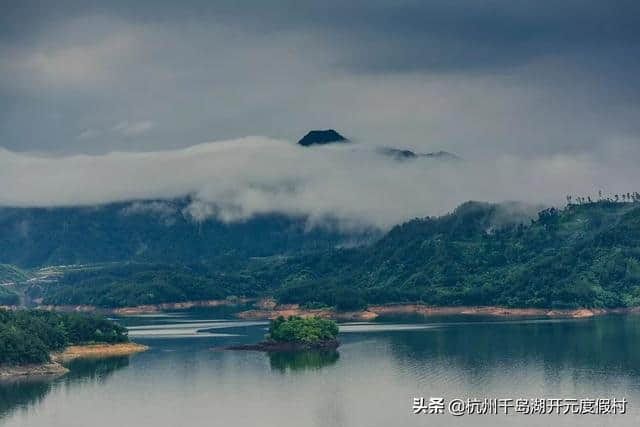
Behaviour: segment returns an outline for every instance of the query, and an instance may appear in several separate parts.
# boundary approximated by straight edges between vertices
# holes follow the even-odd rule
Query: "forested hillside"
[[[15,266],[7,264],[0,264],[0,305],[15,305],[19,303],[19,296],[15,291],[15,285],[19,283],[25,283],[30,277],[29,273]]]
[[[234,258],[236,262],[225,265],[180,265],[121,264],[67,275],[57,284],[45,287],[44,302],[54,304],[86,303],[105,306],[117,306],[238,296],[256,296],[273,295],[281,302],[352,309],[371,304],[394,302],[420,302],[437,305],[498,305],[516,307],[615,307],[640,305],[640,202],[617,202],[604,200],[588,203],[572,204],[561,210],[553,209],[542,210],[534,221],[513,213],[504,205],[468,202],[444,217],[416,219],[396,227],[373,244],[351,248],[325,248],[296,255],[255,258]]]
[[[352,308],[372,303],[415,301],[438,305],[498,305],[524,307],[607,307],[640,305],[640,203],[598,202],[569,205],[565,210],[549,209],[540,212],[539,218],[531,223],[494,228],[489,220],[496,205],[471,202],[464,204],[451,214],[440,218],[417,219],[396,227],[371,247],[334,251],[326,254],[307,257],[279,266],[277,272],[283,279],[277,294],[281,301],[304,303],[312,301]]]
[[[258,278],[240,272],[234,273],[235,268],[230,266],[213,269],[203,264],[181,265],[148,264],[138,263],[116,263],[105,265],[98,265],[65,273],[58,283],[41,286],[36,291],[33,286],[31,292],[33,297],[43,297],[44,304],[67,305],[86,304],[105,307],[115,307],[199,300],[222,299],[231,296],[259,296],[269,291],[269,287]]]
[[[20,283],[26,281],[30,277],[29,273],[23,270],[12,265],[6,264],[0,264],[0,284],[13,283]]]

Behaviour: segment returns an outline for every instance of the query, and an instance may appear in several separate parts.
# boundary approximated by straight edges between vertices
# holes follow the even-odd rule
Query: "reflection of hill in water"
[[[96,359],[76,360],[67,365],[71,371],[63,377],[54,378],[48,377],[26,377],[0,381],[0,419],[19,409],[27,409],[31,406],[38,405],[52,391],[59,386],[72,387],[76,385],[91,382],[101,382],[105,380],[116,371],[129,365],[129,356],[104,359]]]
[[[587,319],[483,323],[449,324],[422,331],[401,331],[387,334],[391,352],[398,361],[409,366],[415,366],[424,372],[427,365],[434,371],[441,369],[455,369],[468,378],[486,379],[489,371],[495,369],[519,374],[526,370],[542,372],[547,376],[552,377],[565,370],[571,370],[576,378],[586,376],[595,381],[608,375],[615,374],[622,378],[640,378],[640,353],[637,348],[640,337],[640,316],[634,315],[623,316],[611,315]]]
[[[39,404],[51,390],[51,380],[41,379],[24,378],[19,380],[6,380],[0,381],[0,419],[12,412],[14,410],[20,408],[25,408],[31,405]]]
[[[129,356],[121,356],[102,359],[77,359],[66,365],[71,371],[62,379],[67,383],[72,383],[81,380],[85,382],[95,381],[100,382],[112,375],[116,371],[129,365]]]
[[[333,365],[339,360],[339,353],[335,350],[309,350],[305,351],[277,352],[269,352],[270,363],[271,369],[279,371],[283,373],[288,370],[293,372],[298,371],[320,369],[327,366]]]

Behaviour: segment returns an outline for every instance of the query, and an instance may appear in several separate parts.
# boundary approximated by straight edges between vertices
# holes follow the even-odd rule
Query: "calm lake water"
[[[461,318],[405,319],[342,324],[339,351],[286,354],[210,350],[218,346],[259,341],[265,332],[266,322],[235,321],[212,311],[118,319],[128,327],[133,340],[152,346],[150,351],[135,356],[73,362],[70,374],[51,380],[0,382],[0,426],[57,427],[126,426],[296,426],[542,426],[640,426],[640,316],[614,316],[575,320],[517,320],[503,321]],[[446,401],[457,398],[575,398],[627,398],[627,415],[462,415],[412,415],[413,397],[442,397]],[[199,333],[202,328],[212,332]]]

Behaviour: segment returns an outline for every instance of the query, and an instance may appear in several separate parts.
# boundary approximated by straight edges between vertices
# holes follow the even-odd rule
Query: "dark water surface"
[[[57,379],[0,382],[0,426],[86,427],[167,426],[412,426],[640,426],[640,316],[612,316],[575,320],[482,320],[457,317],[425,320],[401,319],[342,324],[339,351],[268,354],[256,352],[211,351],[216,346],[259,341],[265,332],[266,323],[223,319],[215,311],[123,318],[133,340],[152,346],[150,351],[130,357],[73,362],[70,373]],[[449,415],[412,415],[412,398],[422,396],[449,399],[488,398],[543,399],[627,398],[627,415]],[[214,328],[215,333],[197,333],[201,329]]]

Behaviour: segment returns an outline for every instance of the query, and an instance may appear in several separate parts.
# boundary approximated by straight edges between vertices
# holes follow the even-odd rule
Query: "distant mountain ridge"
[[[336,307],[341,310],[356,310],[370,304],[399,303],[420,303],[437,306],[489,306],[575,309],[583,307],[592,308],[640,307],[640,202],[626,203],[600,202],[543,210],[533,222],[527,214],[514,212],[518,205],[471,202],[462,205],[450,214],[437,218],[416,219],[395,227],[373,243],[349,249],[327,248],[296,254],[258,258],[234,255],[225,262],[216,264],[178,265],[116,263],[109,265],[82,268],[65,274],[59,281],[33,290],[33,295],[42,295],[44,304],[67,305],[87,304],[110,307],[225,298],[235,296],[255,297],[272,296],[281,304],[300,304],[316,307]]]
[[[449,214],[438,217],[417,218],[394,227],[387,233],[374,229],[355,231],[332,226],[308,228],[308,217],[273,213],[258,215],[244,221],[226,223],[214,217],[196,218],[190,214],[196,197],[161,200],[141,200],[82,207],[28,208],[0,207],[0,305],[24,300],[53,305],[84,304],[110,307],[240,297],[272,297],[281,303],[355,310],[368,305],[401,302],[435,305],[492,305],[512,307],[574,308],[640,307],[640,193],[626,194],[594,201],[580,197],[565,208],[532,210],[532,206],[515,202],[500,203],[466,202]],[[420,159],[459,160],[457,155],[444,151],[417,153],[411,150],[390,147],[377,149],[379,154],[401,162]],[[350,141],[334,130],[311,131],[297,143],[304,147]],[[50,272],[44,273],[33,270],[48,266],[57,266]],[[309,156],[320,153],[310,149]]]
[[[367,244],[351,248],[340,248],[344,235],[325,231],[309,234],[299,220],[268,216],[244,225],[232,226],[211,221],[203,224],[166,222],[136,208],[133,222],[120,205],[77,212],[66,210],[8,212],[0,209],[0,255],[11,264],[15,258],[33,266],[36,260],[81,263],[94,258],[102,264],[83,264],[72,268],[60,267],[58,278],[47,281],[30,279],[21,289],[32,299],[55,305],[90,305],[111,307],[226,298],[271,296],[283,304],[300,303],[315,307],[334,306],[343,310],[355,310],[368,305],[401,302],[443,306],[494,306],[556,308],[560,309],[636,307],[640,304],[640,195],[631,201],[619,202],[608,200],[570,205],[563,209],[543,209],[533,221],[527,207],[516,203],[497,204],[468,202],[443,217],[414,219],[398,226]],[[9,302],[18,298],[10,288],[0,292],[0,301]],[[17,241],[15,227],[24,227]],[[20,224],[28,218],[30,230]],[[4,269],[15,277],[15,269]],[[125,215],[123,224],[115,217]],[[13,234],[5,229],[11,223]]]
[[[198,222],[187,214],[190,198],[183,199],[122,202],[88,207],[20,208],[0,207],[0,263],[11,264],[25,268],[58,265],[127,261],[162,263],[205,263],[214,264],[224,259],[268,256],[329,249],[337,245],[352,244],[367,233],[348,233],[331,226],[308,229],[306,218],[275,213],[260,215],[245,221],[225,224],[214,217]]]

